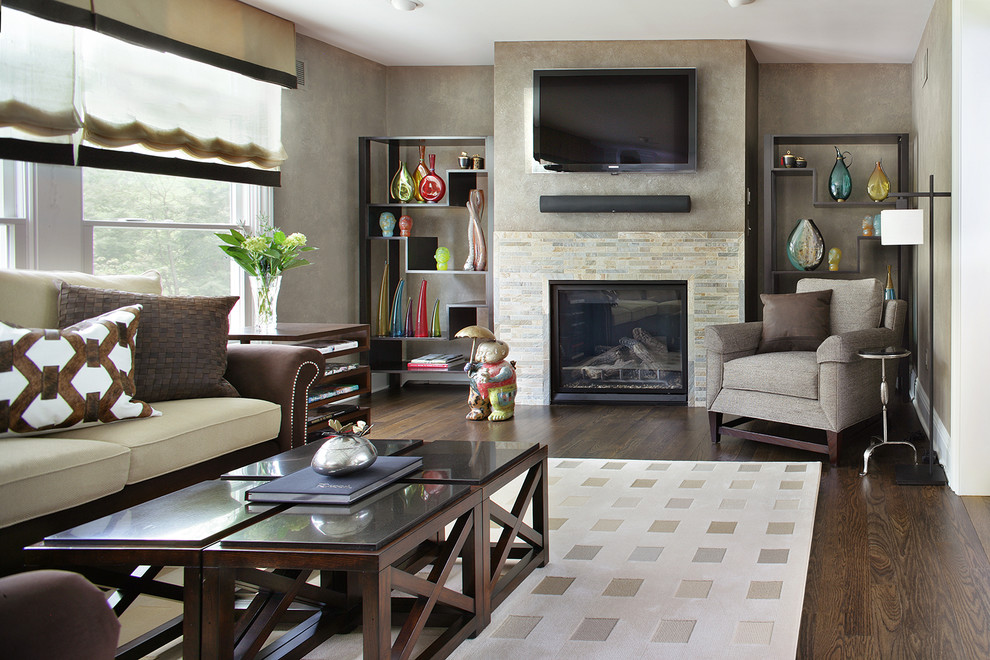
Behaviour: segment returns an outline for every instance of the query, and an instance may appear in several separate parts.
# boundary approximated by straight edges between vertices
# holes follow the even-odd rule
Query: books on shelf
[[[406,368],[411,371],[457,371],[462,370],[464,365],[466,364],[466,360],[462,360],[458,362],[449,364],[417,364],[409,363]]]
[[[360,343],[356,340],[337,340],[323,339],[309,342],[302,342],[298,345],[316,349],[325,355],[328,355],[337,352],[358,347]]]
[[[307,399],[308,403],[313,403],[319,401],[324,400],[358,390],[361,386],[358,384],[346,384],[323,390],[324,389],[311,391]]]
[[[358,369],[361,365],[357,363],[335,363],[327,362],[324,372],[324,376],[334,375]]]
[[[432,353],[409,360],[409,365],[444,364],[449,364],[467,360],[463,354],[448,354]]]
[[[467,360],[463,354],[428,354],[409,361],[407,364],[407,370],[453,371],[462,369]]]
[[[247,501],[258,502],[316,503],[331,504],[349,504],[390,484],[421,467],[423,458],[412,456],[379,456],[372,465],[362,470],[339,477],[324,476],[309,467],[250,489],[245,494]]]
[[[307,424],[311,425],[332,419],[334,419],[358,410],[358,405],[346,404],[334,405],[330,405],[322,406],[311,411],[307,418]]]

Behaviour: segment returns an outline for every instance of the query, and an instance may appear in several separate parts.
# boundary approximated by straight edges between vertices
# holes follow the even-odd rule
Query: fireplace
[[[687,346],[687,281],[549,281],[551,351],[550,356],[550,403],[598,402],[687,404],[688,390]]]

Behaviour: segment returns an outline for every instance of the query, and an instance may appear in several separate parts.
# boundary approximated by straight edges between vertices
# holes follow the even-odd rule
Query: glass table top
[[[262,483],[258,481],[230,481],[212,480],[194,485],[45,538],[44,546],[87,546],[91,545],[201,547],[214,542],[228,531],[247,524],[254,519],[269,514],[281,505],[259,505],[249,508],[244,506],[245,491]]]
[[[470,486],[445,484],[394,484],[350,505],[302,504],[292,506],[221,539],[219,549],[297,547],[334,549],[373,550],[381,548],[439,510],[471,492]]]
[[[262,480],[269,481],[302,469],[310,465],[313,457],[324,441],[317,441],[304,445],[224,474],[220,479],[229,480]],[[416,452],[411,451],[423,444],[422,440],[390,439],[372,439],[371,441],[380,455],[396,455]]]
[[[401,478],[403,482],[424,483],[460,483],[474,485],[480,485],[506,470],[519,461],[539,449],[538,442],[467,441],[435,441],[425,443],[409,453],[423,458],[423,470]]]
[[[883,347],[874,347],[859,349],[856,353],[861,357],[871,359],[894,358],[901,358],[909,356],[911,352],[903,347],[893,346],[887,346]]]

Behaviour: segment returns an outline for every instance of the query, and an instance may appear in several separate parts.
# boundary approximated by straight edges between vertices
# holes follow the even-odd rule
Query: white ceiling
[[[725,0],[421,0],[423,7],[411,12],[397,11],[388,0],[242,0],[295,23],[298,32],[388,66],[492,65],[494,41],[748,39],[760,63],[909,63],[913,59],[934,0],[756,0],[751,4],[732,9]]]

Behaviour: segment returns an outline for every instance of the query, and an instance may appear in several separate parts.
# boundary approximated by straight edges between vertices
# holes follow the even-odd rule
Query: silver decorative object
[[[344,475],[361,470],[368,467],[374,463],[378,456],[376,448],[368,439],[359,435],[347,434],[331,435],[317,451],[312,460],[311,464],[313,469],[320,474],[335,477]]]

